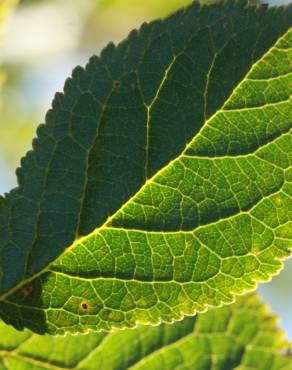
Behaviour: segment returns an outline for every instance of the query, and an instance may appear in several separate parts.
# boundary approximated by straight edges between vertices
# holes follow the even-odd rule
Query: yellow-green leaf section
[[[277,319],[260,300],[255,294],[240,299],[233,305],[210,310],[208,313],[188,318],[174,324],[165,324],[155,327],[140,327],[133,330],[128,330],[111,333],[91,333],[84,337],[78,336],[54,337],[48,335],[39,336],[28,331],[20,332],[4,324],[0,324],[0,370],[94,370],[98,369],[109,370],[148,370],[153,369],[178,370],[292,370],[292,358],[289,354],[290,345],[286,341],[282,332],[277,326]]]
[[[131,327],[140,324],[169,322],[208,308],[232,302],[235,295],[255,288],[257,282],[266,281],[283,267],[281,261],[289,256],[291,247],[292,175],[291,97],[292,83],[292,6],[267,10],[231,1],[201,8],[197,3],[162,21],[156,21],[132,32],[129,38],[116,47],[112,43],[97,57],[93,57],[85,70],[79,66],[65,85],[64,94],[57,95],[43,125],[39,127],[32,151],[26,155],[18,172],[19,185],[0,202],[0,317],[17,328],[28,327],[34,331],[58,334]]]

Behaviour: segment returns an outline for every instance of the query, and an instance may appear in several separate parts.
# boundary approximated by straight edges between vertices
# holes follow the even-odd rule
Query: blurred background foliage
[[[1,41],[3,40],[5,27],[6,21],[10,12],[13,10],[17,3],[17,0],[2,0],[2,2],[0,2],[0,47],[1,45]],[[1,93],[1,89],[5,82],[6,77],[5,79],[6,73],[5,75],[5,71],[0,65],[0,95]]]
[[[31,146],[31,142],[38,124],[44,121],[45,112],[49,108],[55,92],[62,90],[65,79],[69,76],[73,68],[78,64],[85,65],[91,54],[99,54],[100,50],[111,40],[117,43],[127,35],[131,29],[135,28],[145,21],[164,16],[184,5],[188,4],[191,0],[27,0],[0,0],[0,195],[8,191],[16,185],[15,169],[19,164],[20,158]],[[262,285],[259,289],[264,298],[281,317],[282,325],[288,332],[292,340],[292,296],[289,283],[292,272],[292,259],[286,263],[286,269],[270,283]],[[269,0],[270,5],[288,4],[291,0]],[[215,0],[204,0],[209,3]]]

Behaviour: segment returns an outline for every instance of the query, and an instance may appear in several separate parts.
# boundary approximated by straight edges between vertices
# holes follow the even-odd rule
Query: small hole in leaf
[[[81,304],[82,309],[87,310],[88,308],[88,303],[84,302]]]
[[[119,80],[115,80],[117,81],[114,81],[114,86],[116,89],[120,87],[121,86],[121,82]]]

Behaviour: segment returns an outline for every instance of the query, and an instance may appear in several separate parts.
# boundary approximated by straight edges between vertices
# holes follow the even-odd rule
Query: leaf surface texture
[[[256,288],[256,282],[265,281],[282,269],[282,260],[290,255],[291,244],[292,146],[291,126],[292,54],[292,6],[267,10],[229,1],[221,4],[200,7],[197,3],[162,21],[155,21],[130,34],[128,38],[116,47],[112,44],[105,48],[99,57],[93,57],[85,69],[77,67],[64,86],[64,94],[57,94],[44,124],[39,127],[32,151],[26,155],[17,171],[19,186],[0,201],[0,317],[17,328],[27,327],[36,332],[59,334],[130,327],[140,324],[156,324],[180,319],[184,316],[232,301],[235,295]]]
[[[133,330],[129,329],[112,333],[92,333],[83,338],[79,336],[53,337],[49,335],[39,336],[28,331],[21,332],[0,323],[0,369],[11,370],[43,370],[47,369],[58,370],[66,369],[91,370],[101,369],[106,370],[147,370],[152,369],[183,370],[287,370],[292,369],[292,358],[288,356],[290,346],[277,326],[277,319],[260,300],[255,294],[240,299],[233,305],[211,310],[207,313],[185,319],[174,324],[163,324],[157,327],[140,327]]]

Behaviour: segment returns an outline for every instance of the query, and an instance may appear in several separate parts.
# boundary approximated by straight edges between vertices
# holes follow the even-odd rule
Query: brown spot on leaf
[[[24,287],[22,290],[23,295],[26,297],[27,297],[31,296],[33,292],[33,288],[30,286],[26,286],[28,287]]]
[[[121,82],[119,80],[115,80],[117,81],[114,81],[114,86],[117,90],[121,85]]]
[[[87,302],[82,302],[81,305],[82,309],[87,310],[89,306]]]
[[[264,10],[268,9],[269,5],[268,3],[260,3],[262,4],[258,4],[257,7],[260,9]]]

